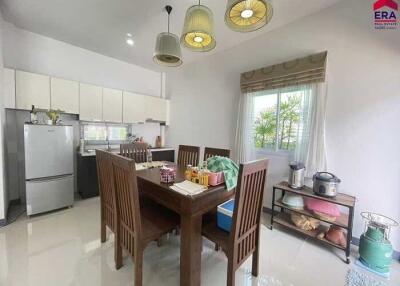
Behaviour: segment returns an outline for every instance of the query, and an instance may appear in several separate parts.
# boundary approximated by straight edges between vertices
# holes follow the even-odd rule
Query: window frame
[[[128,135],[130,132],[130,128],[129,124],[105,123],[107,122],[98,123],[100,122],[81,122],[80,127],[81,125],[81,137],[85,142],[86,145],[106,145],[109,143],[112,145],[121,144],[125,143],[128,139]],[[85,126],[90,126],[98,126],[105,127],[106,129],[106,139],[104,140],[86,140],[84,136],[84,130]],[[108,128],[110,127],[125,127],[127,132],[127,138],[124,140],[109,140],[109,132]]]
[[[275,145],[273,149],[269,148],[259,148],[255,147],[256,153],[262,155],[269,155],[288,156],[293,154],[294,150],[287,150],[279,148],[279,138],[280,118],[281,100],[282,94],[286,93],[303,91],[307,87],[301,86],[297,87],[289,87],[278,89],[267,90],[255,93],[255,97],[260,97],[272,95],[277,95],[276,112],[276,120],[275,141]],[[253,113],[253,123],[256,117]],[[254,107],[253,112],[254,114]]]

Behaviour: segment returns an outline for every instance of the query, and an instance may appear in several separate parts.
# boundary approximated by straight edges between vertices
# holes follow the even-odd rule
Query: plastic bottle
[[[188,164],[185,172],[185,179],[191,181],[192,175],[192,165],[189,164],[189,166]]]

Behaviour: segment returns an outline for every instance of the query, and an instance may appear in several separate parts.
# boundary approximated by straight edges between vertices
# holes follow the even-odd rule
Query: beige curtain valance
[[[316,54],[306,57],[282,63],[251,71],[241,74],[241,88],[242,92],[254,92],[264,90],[268,90],[286,87],[313,83],[324,82],[325,80],[327,52],[326,51],[321,53]]]

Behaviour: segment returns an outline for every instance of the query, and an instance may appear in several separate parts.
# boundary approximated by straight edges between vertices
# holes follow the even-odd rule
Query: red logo
[[[398,9],[398,3],[393,0],[379,0],[374,3],[374,11],[378,10],[384,7],[387,7],[397,11]]]

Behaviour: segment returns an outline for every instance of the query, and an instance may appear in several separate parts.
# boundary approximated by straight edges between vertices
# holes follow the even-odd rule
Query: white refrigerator
[[[73,156],[73,126],[60,126],[42,125],[24,124],[24,131],[25,171],[26,195],[26,204],[28,216],[61,208],[65,207],[72,206],[74,201],[74,179]]]

